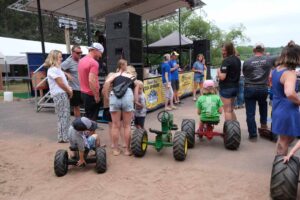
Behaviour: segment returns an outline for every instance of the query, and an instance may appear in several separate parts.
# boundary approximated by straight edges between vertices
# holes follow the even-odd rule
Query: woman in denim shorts
[[[236,120],[236,116],[234,112],[234,102],[236,97],[237,97],[239,86],[239,82],[241,70],[241,63],[240,59],[236,56],[235,55],[235,50],[234,46],[232,42],[229,42],[224,44],[222,48],[222,52],[224,59],[223,59],[221,68],[218,69],[218,73],[220,92],[221,99],[224,105],[224,108],[225,120]]]
[[[110,87],[111,85],[115,87],[124,82],[131,81],[131,85],[128,87],[126,92],[123,96],[119,98],[115,95],[113,91],[105,94],[109,100],[109,109],[111,114],[112,122],[112,128],[111,132],[112,136],[112,149],[113,155],[118,156],[121,152],[118,146],[118,142],[119,140],[121,127],[125,128],[124,129],[125,143],[125,150],[124,154],[130,156],[131,154],[130,148],[131,134],[131,121],[133,116],[134,106],[134,102],[138,102],[138,91],[139,87],[135,80],[136,73],[133,67],[127,65],[127,61],[123,59],[118,61],[117,68],[117,72],[111,77],[107,79],[104,87]],[[104,91],[109,91],[108,89],[104,88]]]

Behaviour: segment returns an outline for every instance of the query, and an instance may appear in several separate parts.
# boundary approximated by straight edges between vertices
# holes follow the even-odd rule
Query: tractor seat
[[[204,124],[213,125],[218,125],[219,123],[219,121],[200,121]]]
[[[68,148],[72,151],[78,151],[78,147],[76,146],[71,146]],[[85,151],[89,151],[90,150],[86,147],[85,146]]]

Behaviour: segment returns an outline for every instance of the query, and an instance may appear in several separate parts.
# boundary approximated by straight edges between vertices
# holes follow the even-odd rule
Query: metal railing
[[[38,112],[43,108],[48,107],[46,108],[53,107],[54,109],[54,103],[49,103],[49,102],[51,98],[50,91],[49,91],[44,95],[39,98],[38,95],[38,88],[47,81],[48,78],[46,77],[40,82],[37,85],[37,77],[35,76],[34,75],[42,69],[43,65],[40,66],[40,67],[36,69],[33,73],[34,85],[35,85],[34,89],[35,97],[35,108],[36,112]]]

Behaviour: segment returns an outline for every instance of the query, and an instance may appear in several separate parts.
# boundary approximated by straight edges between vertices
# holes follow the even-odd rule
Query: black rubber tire
[[[102,147],[98,147],[97,149],[96,147],[96,172],[99,173],[105,173],[107,169],[106,154],[106,149]]]
[[[181,131],[182,131],[186,132],[187,136],[188,144],[188,148],[193,148],[195,144],[195,120],[191,119],[183,119],[181,126]]]
[[[148,139],[148,135],[146,130],[140,129],[135,129],[132,136],[131,141],[131,150],[134,156],[137,157],[143,157],[145,154],[146,153],[148,144],[147,145]],[[142,145],[144,144],[145,146]]]
[[[229,121],[225,121],[223,130],[224,138],[224,145],[226,149],[232,150],[236,150],[239,148],[241,140],[241,134],[240,125],[238,121],[234,120],[227,120]]]
[[[186,133],[181,131],[177,131],[174,136],[173,143],[173,155],[175,159],[175,160],[180,161],[184,161],[186,157],[187,153],[188,146],[187,135]]]
[[[68,152],[65,150],[64,150],[61,149],[56,152],[54,160],[54,171],[56,175],[56,176],[61,177],[65,175],[67,173],[68,169]]]
[[[299,160],[296,156],[292,156],[287,164],[283,163],[283,156],[277,155],[274,160],[273,165],[271,177],[270,190],[271,198],[275,200],[296,200],[297,198],[298,183],[299,173]]]

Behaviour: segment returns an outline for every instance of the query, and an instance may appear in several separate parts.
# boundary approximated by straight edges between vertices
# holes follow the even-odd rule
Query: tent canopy
[[[158,41],[155,42],[149,45],[149,47],[175,47],[180,45],[179,38],[179,33],[178,31],[174,31],[174,32]],[[181,45],[184,46],[188,46],[193,44],[193,41],[183,35],[181,35]]]
[[[8,65],[27,65],[27,62],[26,53],[42,53],[41,45],[40,41],[36,41],[17,39],[12,38],[0,37],[0,63],[4,61],[1,58],[1,54],[5,60]],[[49,52],[54,49],[59,50],[64,54],[67,54],[66,44],[62,44],[52,43],[46,42],[45,45],[46,53],[50,53]],[[83,52],[83,54],[87,54],[88,51],[86,47],[82,46],[81,48]]]
[[[111,13],[123,11],[128,11],[136,14],[141,15],[144,20],[151,20],[160,18],[170,14],[174,13],[176,9],[183,7],[188,7],[190,6],[188,2],[184,0],[89,0],[89,14],[92,22],[104,22],[106,15]],[[41,0],[41,9],[43,14],[47,14],[57,16],[67,17],[81,21],[85,21],[85,0],[55,0],[55,4],[53,0]],[[37,12],[37,0],[23,1],[25,0],[18,0],[17,2],[9,6],[9,8],[21,11],[30,12]],[[194,7],[201,7],[205,5],[201,0],[194,0]]]
[[[178,50],[180,45],[179,40],[179,33],[178,31],[174,31],[174,32],[158,41],[155,42],[149,45],[148,46],[148,53],[160,54],[163,53],[170,52],[173,50]],[[181,46],[182,50],[189,50],[192,46],[193,45],[193,41],[183,35],[181,35]],[[144,51],[147,51],[147,47],[144,47]]]

